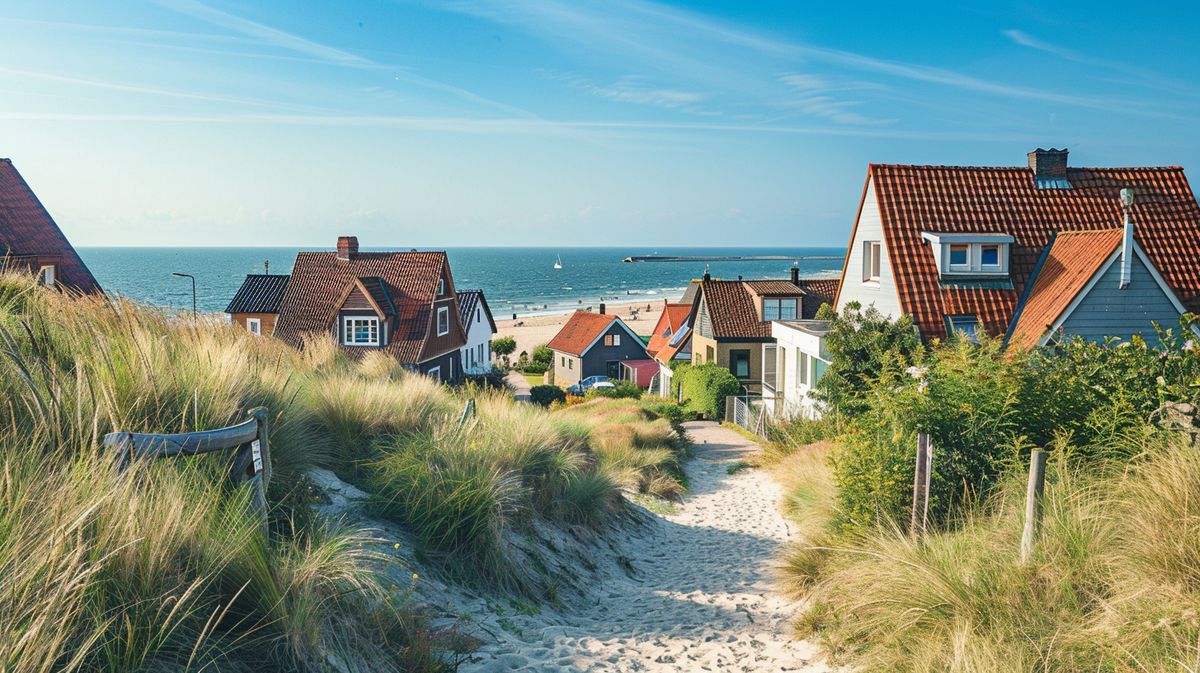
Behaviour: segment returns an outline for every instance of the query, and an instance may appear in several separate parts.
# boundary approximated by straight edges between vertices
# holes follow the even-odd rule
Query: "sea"
[[[714,278],[786,279],[795,263],[803,278],[838,275],[845,255],[843,248],[797,247],[692,248],[588,247],[551,248],[539,247],[446,247],[457,289],[482,289],[496,318],[556,313],[605,302],[677,301],[690,280],[701,277],[707,269]],[[112,294],[178,311],[192,309],[191,279],[173,276],[174,272],[194,275],[196,310],[222,313],[247,274],[256,273],[290,273],[297,252],[319,248],[202,247],[79,247],[78,252],[103,287]],[[774,260],[624,262],[625,257],[644,255],[687,257],[783,257]],[[364,251],[388,249],[363,247]],[[553,268],[560,258],[562,269]]]

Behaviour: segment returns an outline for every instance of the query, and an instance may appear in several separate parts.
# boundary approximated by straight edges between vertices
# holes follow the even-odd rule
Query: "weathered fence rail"
[[[267,531],[267,512],[266,491],[272,472],[269,438],[269,414],[267,408],[257,408],[249,412],[250,418],[241,423],[223,428],[189,433],[165,434],[113,432],[104,437],[104,446],[114,452],[114,465],[118,473],[122,473],[136,461],[189,456],[236,449],[229,473],[230,480],[237,486],[247,485],[252,491],[252,506],[260,517],[264,535]]]

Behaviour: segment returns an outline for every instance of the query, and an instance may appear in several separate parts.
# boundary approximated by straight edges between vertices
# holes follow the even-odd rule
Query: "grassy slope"
[[[682,451],[680,438],[637,403],[604,403],[554,414],[479,391],[478,418],[463,429],[456,422],[464,398],[377,355],[351,362],[322,340],[299,352],[215,322],[171,320],[151,309],[89,298],[74,299],[32,287],[26,279],[0,276],[0,611],[0,670],[118,671],[199,669],[242,670],[329,670],[334,659],[353,670],[437,670],[433,646],[440,641],[407,606],[403,593],[380,586],[379,567],[394,561],[375,552],[371,532],[318,522],[305,504],[311,490],[304,474],[309,467],[324,466],[370,491],[377,512],[411,528],[422,552],[452,574],[512,591],[534,592],[540,579],[508,563],[502,540],[536,518],[554,524],[603,526],[625,507],[621,491],[672,494],[679,484],[668,482]],[[263,541],[247,511],[245,493],[230,492],[222,478],[223,464],[208,458],[143,465],[117,480],[97,448],[102,434],[114,430],[184,432],[226,425],[259,404],[271,409],[275,477],[271,483],[272,537]]]
[[[830,532],[835,489],[827,461],[828,443],[777,451],[773,468],[790,494],[789,505],[800,520],[802,540],[785,560],[782,576],[793,591],[812,600],[798,622],[799,634],[819,637],[836,658],[868,671],[1112,671],[1200,671],[1200,453],[1176,437],[1160,436],[1133,463],[1076,473],[1060,458],[1052,461],[1045,499],[1046,514],[1040,545],[1032,562],[1023,566],[1017,562],[1024,496],[1023,474],[1009,474],[987,507],[953,530],[935,534],[920,543],[895,530],[867,530],[853,537],[834,537]]]

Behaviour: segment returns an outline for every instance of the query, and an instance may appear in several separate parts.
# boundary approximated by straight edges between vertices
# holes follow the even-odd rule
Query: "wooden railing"
[[[250,411],[248,420],[233,426],[205,431],[176,434],[161,434],[114,432],[105,435],[104,446],[115,452],[114,460],[117,473],[123,473],[134,461],[195,455],[235,449],[229,476],[235,486],[248,485],[252,491],[251,504],[260,518],[264,535],[267,531],[267,512],[266,491],[271,475],[268,410],[260,407]]]

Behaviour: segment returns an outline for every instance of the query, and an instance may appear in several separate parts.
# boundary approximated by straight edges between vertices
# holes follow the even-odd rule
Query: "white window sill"
[[[342,346],[351,347],[377,347],[380,345],[377,343],[347,343],[343,342]]]
[[[863,286],[874,288],[880,288],[880,280],[876,279],[868,280],[862,282]]]

